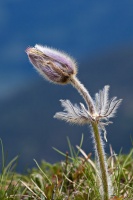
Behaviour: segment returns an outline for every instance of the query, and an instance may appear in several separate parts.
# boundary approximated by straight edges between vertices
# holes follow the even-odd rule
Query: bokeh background
[[[118,0],[104,1],[91,0],[89,1],[75,0],[77,1],[69,0],[65,1],[59,0],[42,0],[38,1],[32,0],[1,0],[0,3],[0,136],[2,140],[9,159],[17,155],[20,155],[18,166],[18,171],[23,171],[25,168],[34,166],[33,157],[39,162],[43,159],[49,162],[55,162],[65,159],[51,148],[54,147],[64,152],[69,150],[66,137],[68,136],[73,146],[80,143],[82,132],[84,135],[83,149],[88,153],[93,152],[92,141],[89,127],[70,126],[64,122],[53,119],[53,115],[58,111],[62,110],[59,99],[69,99],[74,103],[84,102],[77,92],[69,85],[64,87],[48,83],[39,75],[38,75],[29,62],[25,50],[29,46],[34,46],[36,43],[56,48],[65,51],[77,59],[79,70],[78,76],[88,89],[93,96],[100,89],[107,84],[111,85],[110,96],[117,96],[124,99],[122,104],[116,116],[113,120],[114,124],[107,127],[108,135],[108,142],[106,145],[106,150],[109,154],[109,144],[111,144],[115,152],[119,153],[122,148],[122,153],[128,153],[132,146],[131,137],[133,138],[133,0],[122,1]]]

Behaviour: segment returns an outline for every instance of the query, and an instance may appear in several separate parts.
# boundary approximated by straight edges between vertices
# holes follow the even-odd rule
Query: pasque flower
[[[100,192],[102,200],[109,200],[113,192],[113,187],[111,183],[107,168],[106,156],[105,154],[103,142],[101,134],[101,129],[104,133],[104,137],[107,142],[105,126],[111,123],[109,119],[115,115],[116,111],[120,104],[122,100],[118,100],[115,96],[110,101],[108,97],[109,95],[109,85],[105,86],[102,90],[95,94],[95,100],[91,97],[88,91],[84,86],[78,79],[76,76],[77,72],[77,66],[75,61],[66,54],[51,48],[45,47],[39,45],[35,45],[35,47],[31,47],[27,48],[26,52],[28,56],[30,61],[38,72],[51,82],[61,84],[65,84],[69,83],[73,85],[82,96],[86,103],[86,107],[80,102],[80,106],[74,105],[68,100],[61,100],[61,103],[64,108],[64,112],[60,112],[56,113],[54,117],[68,122],[82,125],[83,124],[89,124],[91,127],[93,141],[94,139],[95,152],[97,159],[99,175],[100,178],[99,183]]]
[[[50,81],[54,83],[63,84],[65,84],[69,82],[71,76],[75,75],[77,73],[77,69],[76,62],[66,54],[62,52],[60,52],[54,49],[39,45],[35,45],[35,47],[30,47],[26,49],[26,52],[28,56],[30,61],[38,72],[43,76]]]
[[[82,96],[86,102],[87,105],[90,110],[91,113],[94,112],[94,107],[93,102],[89,93],[84,86],[80,82],[77,78],[76,76],[77,72],[77,66],[75,60],[73,59],[65,53],[62,52],[54,49],[52,48],[48,48],[47,46],[35,45],[35,47],[30,47],[26,49],[26,52],[28,56],[29,60],[36,70],[45,78],[50,81],[54,83],[60,84],[64,84],[71,83],[78,91]]]

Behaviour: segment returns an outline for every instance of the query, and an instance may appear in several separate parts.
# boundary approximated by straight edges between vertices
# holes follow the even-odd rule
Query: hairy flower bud
[[[39,45],[35,45],[35,47],[30,47],[26,49],[26,52],[28,56],[30,61],[37,71],[43,76],[50,81],[56,83],[60,84],[64,84],[68,83],[71,77],[77,73],[77,67],[75,61],[68,56],[68,55],[58,51],[54,49],[49,48],[44,46],[44,47]]]

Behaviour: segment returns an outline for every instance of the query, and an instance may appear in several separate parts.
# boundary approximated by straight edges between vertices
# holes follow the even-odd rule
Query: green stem
[[[101,181],[102,181],[103,192],[102,197],[103,195],[103,200],[109,200],[109,195],[108,180],[109,182],[108,177],[108,175],[106,163],[105,153],[103,147],[102,140],[99,132],[98,125],[96,121],[95,121],[91,123],[92,125],[94,136],[95,144],[96,152],[98,160],[98,162],[100,170]]]
[[[109,200],[109,181],[107,169],[106,159],[104,150],[103,145],[102,139],[100,135],[100,133],[98,127],[98,122],[95,120],[91,122],[91,123],[93,130],[94,137],[95,143],[94,141],[96,152],[96,153],[98,161],[99,169],[101,178],[102,192],[101,191],[102,200]],[[71,84],[75,87],[82,96],[84,99],[87,105],[88,109],[92,116],[95,115],[95,106],[93,100],[90,95],[86,88],[84,86],[78,79],[77,77],[73,76],[70,79]]]
[[[76,76],[72,76],[70,79],[70,82],[73,86],[73,88],[74,86],[81,95],[85,101],[87,105],[88,109],[92,115],[95,111],[95,107],[93,103],[93,99],[91,97],[89,93],[82,83],[80,82]]]

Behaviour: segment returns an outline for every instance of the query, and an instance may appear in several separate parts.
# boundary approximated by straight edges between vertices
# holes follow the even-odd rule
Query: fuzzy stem
[[[103,196],[103,200],[109,200],[109,190],[108,175],[106,163],[105,153],[103,148],[102,139],[101,139],[99,131],[97,122],[95,121],[91,123],[93,130],[94,137],[95,143],[95,147],[98,160],[98,164],[100,169],[100,173],[102,185],[103,188],[102,189],[103,194],[100,194]]]
[[[95,109],[92,98],[91,97],[89,93],[82,83],[80,82],[76,76],[71,76],[70,81],[70,82],[73,86],[74,87],[75,87],[84,99],[87,105],[88,109],[93,116],[93,113],[95,113]]]
[[[103,199],[104,200],[109,200],[109,185],[108,181],[109,181],[107,169],[106,160],[105,154],[103,146],[102,141],[98,127],[97,121],[94,119],[91,123],[93,130],[94,137],[96,150],[96,154],[98,159],[98,161],[100,172],[101,177],[102,189],[103,190],[101,195]],[[92,115],[92,117],[94,113],[95,115],[95,107],[92,99],[89,93],[82,83],[79,81],[77,77],[71,75],[70,82],[78,91],[81,94],[85,101],[87,105],[88,109]]]

